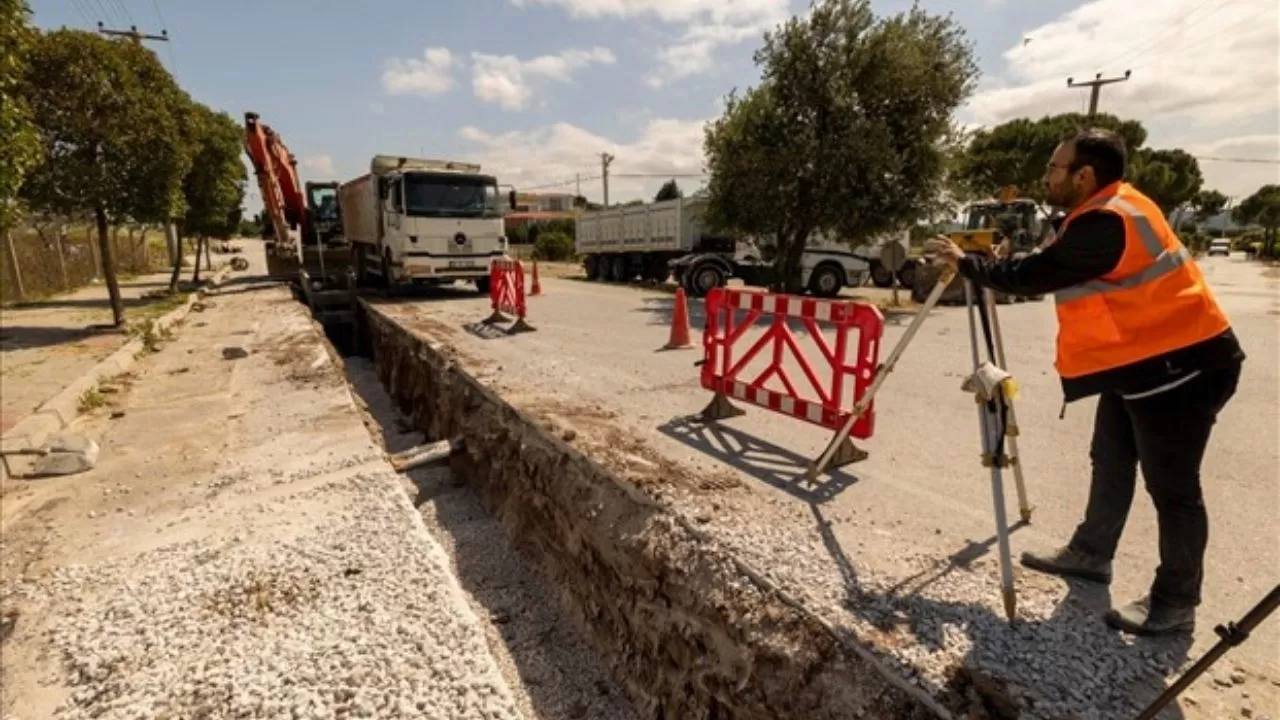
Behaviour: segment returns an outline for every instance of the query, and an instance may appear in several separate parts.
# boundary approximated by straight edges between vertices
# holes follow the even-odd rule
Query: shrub
[[[574,254],[574,239],[564,233],[555,231],[542,231],[538,236],[535,246],[534,257],[540,260],[549,261],[561,261],[573,259]]]

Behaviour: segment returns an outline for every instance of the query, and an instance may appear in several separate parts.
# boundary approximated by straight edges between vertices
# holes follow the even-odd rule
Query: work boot
[[[1145,596],[1122,607],[1109,610],[1105,615],[1105,622],[1113,628],[1136,635],[1149,636],[1170,635],[1193,632],[1195,624],[1195,607],[1173,607],[1160,603],[1152,604],[1149,596]]]
[[[1066,546],[1046,553],[1024,552],[1021,558],[1021,564],[1026,567],[1043,572],[1066,577],[1073,577],[1108,584],[1111,579],[1111,561]]]

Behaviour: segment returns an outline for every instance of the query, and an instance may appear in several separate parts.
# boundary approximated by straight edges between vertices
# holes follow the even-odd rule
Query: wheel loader
[[[996,249],[1007,242],[1007,251],[1015,258],[1025,256],[1040,244],[1050,227],[1038,217],[1039,205],[1031,199],[1017,197],[1016,189],[1006,187],[998,197],[973,203],[967,208],[965,229],[949,233],[949,237],[965,251],[993,255]],[[926,253],[915,269],[911,295],[916,302],[923,302],[932,290],[941,273],[941,268],[933,263],[932,253]],[[962,277],[957,274],[944,291],[938,303],[946,305],[960,305],[965,303]],[[996,291],[995,295],[997,303],[1006,304],[1011,302],[1040,301],[1044,295],[1014,296]]]

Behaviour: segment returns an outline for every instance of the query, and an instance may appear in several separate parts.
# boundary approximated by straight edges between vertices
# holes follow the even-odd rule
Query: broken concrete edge
[[[474,488],[511,537],[513,544],[532,559],[631,696],[643,718],[806,718],[891,717],[901,720],[954,717],[937,701],[911,683],[850,634],[838,630],[680,515],[551,433],[469,375],[427,333],[402,327],[362,299],[359,320],[379,378],[400,408],[428,438],[462,438],[465,447],[450,458],[453,471]]]
[[[131,338],[109,356],[96,364],[39,406],[32,414],[18,422],[0,438],[0,453],[6,454],[39,448],[54,434],[65,429],[73,423],[79,415],[80,400],[86,392],[95,388],[105,379],[114,377],[129,371],[144,348],[141,338]],[[190,295],[183,304],[166,313],[154,322],[157,330],[164,330],[185,319],[194,304],[204,298],[209,290],[221,284],[230,272],[230,265],[224,263],[215,270],[214,274]],[[0,481],[10,478],[9,462],[0,462]]]

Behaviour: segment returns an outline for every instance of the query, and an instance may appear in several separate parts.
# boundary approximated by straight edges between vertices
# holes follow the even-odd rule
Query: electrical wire
[[[1126,59],[1135,59],[1156,46],[1157,41],[1164,39],[1171,32],[1182,27],[1190,17],[1194,15],[1201,9],[1209,5],[1214,0],[1206,0],[1189,12],[1182,15],[1177,20],[1166,25],[1164,29],[1157,32],[1135,46],[1130,47],[1118,56],[1100,65],[1099,67],[1106,67],[1115,65]],[[1226,0],[1206,17],[1206,19],[1230,4],[1230,0]]]

